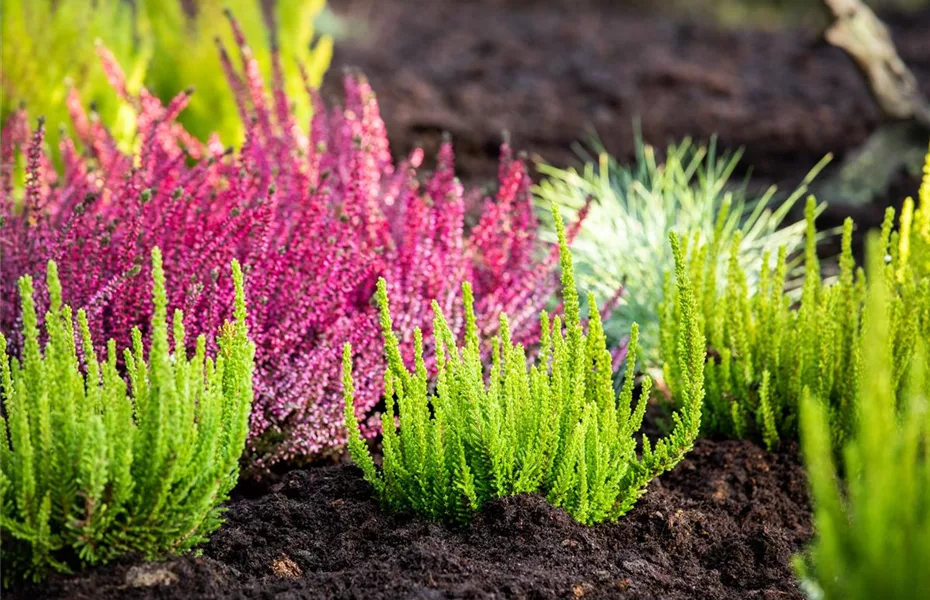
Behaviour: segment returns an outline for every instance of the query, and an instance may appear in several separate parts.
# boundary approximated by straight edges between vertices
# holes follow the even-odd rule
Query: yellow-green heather
[[[226,9],[236,16],[249,40],[263,40],[252,49],[266,81],[271,79],[272,52],[283,55],[281,75],[299,125],[307,127],[312,113],[311,101],[303,92],[305,83],[318,87],[332,57],[332,39],[314,30],[315,21],[325,7],[325,0],[277,0],[271,4],[253,0],[200,0],[189,4],[179,0],[93,0],[5,0],[0,3],[0,61],[5,66],[0,77],[0,120],[4,124],[22,102],[33,115],[45,115],[50,128],[53,155],[58,159],[58,128],[72,128],[68,102],[71,93],[92,104],[121,146],[127,152],[134,143],[137,111],[111,86],[97,54],[104,47],[126,70],[126,89],[135,97],[144,86],[166,104],[181,90],[196,85],[197,92],[179,120],[190,133],[205,141],[215,131],[225,144],[242,144],[245,128],[223,72],[216,43],[235,45],[222,13]]]
[[[834,417],[828,404],[808,387],[803,388],[800,406],[801,440],[814,508],[815,539],[805,555],[797,557],[795,563],[808,597],[826,600],[864,600],[876,598],[915,600],[930,597],[930,466],[927,451],[930,446],[930,372],[926,358],[928,337],[922,337],[905,378],[899,380],[898,349],[895,345],[894,303],[883,280],[885,241],[873,238],[867,255],[871,280],[866,293],[863,322],[867,343],[862,346],[864,368],[858,392],[847,409],[858,416],[839,454],[835,452],[832,433]]]
[[[345,345],[343,363],[349,451],[382,502],[388,509],[413,511],[433,520],[463,523],[489,499],[537,491],[585,525],[618,518],[632,507],[651,479],[674,466],[691,447],[699,429],[703,389],[704,338],[695,317],[695,301],[687,272],[679,270],[677,282],[685,319],[692,325],[681,329],[677,358],[684,383],[679,398],[681,409],[673,415],[675,426],[668,436],[653,444],[643,435],[641,457],[637,457],[635,436],[641,425],[652,383],[648,376],[643,380],[638,402],[633,402],[638,329],[634,323],[623,388],[617,394],[612,385],[611,358],[598,311],[592,310],[586,333],[580,319],[580,302],[562,220],[556,208],[552,209],[560,246],[565,316],[542,314],[539,347],[529,366],[524,346],[511,342],[507,316],[500,315],[500,334],[492,340],[492,363],[488,372],[483,367],[471,286],[462,284],[466,323],[463,346],[458,344],[438,304],[433,304],[434,317],[432,333],[439,372],[434,390],[428,385],[421,330],[414,331],[416,361],[412,372],[405,367],[390,314],[385,280],[379,282],[376,300],[379,305],[387,359],[382,468],[377,468],[360,434],[353,401],[351,346]],[[670,240],[676,256],[681,252],[676,236]]]
[[[126,553],[140,553],[150,559],[188,551],[204,541],[221,524],[222,505],[236,481],[248,429],[248,416],[252,399],[253,344],[248,339],[242,272],[237,262],[231,263],[235,287],[235,323],[227,323],[219,335],[217,357],[206,357],[206,338],[199,336],[193,356],[186,355],[182,314],[175,311],[171,340],[168,332],[165,280],[160,250],[152,251],[154,315],[151,322],[149,351],[146,355],[140,329],[132,331],[132,348],[124,351],[128,386],[118,367],[116,344],[110,340],[104,361],[97,358],[84,309],[77,311],[80,348],[75,347],[74,314],[64,302],[55,262],[49,262],[46,274],[51,306],[43,321],[47,340],[40,349],[39,319],[35,309],[32,278],[19,279],[24,337],[21,361],[7,354],[7,339],[0,335],[0,382],[3,410],[0,420],[0,527],[4,586],[23,579],[41,579],[50,570],[70,572],[85,566],[106,562]]]
[[[855,404],[864,371],[874,368],[864,359],[863,348],[879,342],[870,338],[862,315],[866,300],[866,278],[862,269],[856,269],[852,251],[853,220],[844,222],[838,278],[832,282],[823,281],[816,249],[815,202],[811,197],[806,206],[807,225],[803,285],[798,306],[786,290],[786,248],[780,248],[773,268],[770,253],[764,253],[757,292],[751,294],[740,261],[741,237],[737,234],[728,248],[724,247],[720,222],[709,245],[692,240],[686,256],[686,269],[690,272],[700,304],[698,317],[708,342],[705,370],[707,393],[702,425],[706,433],[758,438],[771,448],[782,439],[795,439],[798,434],[799,402],[804,388],[825,404],[835,445],[839,447],[856,427]],[[930,235],[915,234],[913,201],[905,203],[898,230],[893,230],[895,211],[889,207],[878,241],[878,250],[887,262],[872,273],[873,284],[884,283],[888,333],[880,341],[889,345],[895,389],[902,392],[909,370],[913,368],[918,339],[930,339],[930,269],[927,262]],[[686,325],[679,307],[678,293],[669,282],[662,310],[662,342],[665,380],[673,394],[683,386],[684,375],[678,369],[676,331]],[[717,277],[718,255],[729,252],[729,263],[724,280]],[[924,219],[930,207],[926,191],[916,220]]]

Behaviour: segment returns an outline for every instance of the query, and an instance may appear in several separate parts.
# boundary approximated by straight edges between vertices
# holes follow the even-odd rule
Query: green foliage
[[[862,375],[860,392],[850,410],[861,416],[843,449],[841,462],[844,478],[839,478],[831,436],[832,420],[826,405],[805,387],[801,403],[801,440],[814,506],[815,539],[806,556],[796,558],[796,566],[809,597],[830,600],[866,600],[886,598],[921,600],[930,597],[930,474],[930,406],[930,371],[921,355],[928,349],[923,343],[903,388],[898,380],[894,342],[894,315],[887,310],[891,303],[885,284],[869,285],[864,316],[864,338],[870,341],[861,348],[868,368]],[[872,248],[869,273],[881,281],[881,248]]]
[[[77,88],[86,103],[93,102],[99,114],[118,138],[127,140],[134,130],[132,110],[118,99],[97,59],[94,40],[101,37],[113,53],[120,58],[129,86],[136,91],[142,82],[149,59],[145,49],[138,47],[134,38],[135,17],[130,3],[123,0],[97,0],[95,9],[85,0],[4,0],[0,5],[0,62],[4,66],[0,75],[0,122],[5,123],[10,114],[23,102],[32,116],[45,116],[51,135],[52,147],[57,149],[58,127],[71,127],[65,100],[70,89]]]
[[[110,341],[105,361],[97,360],[83,309],[76,314],[83,353],[76,349],[72,310],[63,304],[55,262],[48,263],[48,282],[52,309],[44,316],[47,340],[42,351],[31,277],[19,281],[23,313],[24,348],[21,361],[7,355],[7,340],[0,335],[0,387],[4,411],[0,421],[0,524],[4,585],[23,579],[40,579],[51,569],[68,573],[75,568],[106,562],[131,551],[153,558],[187,551],[203,541],[219,526],[225,498],[237,480],[239,459],[245,444],[252,396],[253,344],[248,340],[242,274],[237,262],[232,265],[236,289],[235,324],[227,323],[218,340],[217,360],[205,357],[206,340],[199,336],[194,357],[186,357],[181,311],[174,314],[173,338],[169,341],[165,279],[159,250],[152,253],[154,278],[151,347],[146,359],[140,330],[133,330],[133,348],[124,351],[129,386],[119,374],[115,343]]]
[[[901,236],[902,242],[901,251],[905,261],[909,262],[919,277],[930,277],[930,151],[928,151],[924,163],[922,183],[919,190],[918,197],[919,203],[915,211],[913,198],[907,198],[902,208],[901,223]]]
[[[789,255],[803,246],[804,222],[785,224],[788,214],[827,159],[814,168],[799,188],[772,210],[775,191],[774,186],[756,198],[747,192],[748,180],[737,186],[730,182],[742,152],[718,154],[714,141],[707,147],[696,146],[688,139],[667,149],[664,162],[657,158],[655,150],[637,135],[635,164],[627,166],[616,163],[597,142],[598,160],[589,160],[582,171],[540,165],[540,171],[548,177],[535,190],[545,203],[557,203],[574,217],[591,199],[589,214],[572,245],[581,280],[602,302],[611,298],[623,287],[623,295],[605,326],[610,344],[620,343],[634,321],[641,325],[641,344],[647,368],[661,366],[658,305],[662,302],[664,272],[672,270],[674,257],[667,243],[669,231],[688,236],[698,232],[701,243],[709,243],[715,234],[715,225],[722,222],[721,238],[728,242],[740,228],[744,233],[740,264],[747,272],[747,283],[752,290],[758,285],[761,255],[787,245]],[[722,255],[717,265],[720,275],[726,271],[726,259]]]
[[[197,87],[191,103],[177,119],[193,134],[203,140],[215,130],[225,143],[239,145],[244,139],[245,125],[237,111],[235,100],[221,69],[216,44],[217,39],[227,48],[235,47],[229,25],[222,12],[228,8],[238,21],[266,80],[270,81],[273,62],[270,58],[273,44],[280,48],[286,93],[294,106],[293,115],[297,123],[306,130],[309,126],[312,109],[298,66],[304,65],[310,86],[318,87],[332,57],[332,40],[324,35],[314,45],[314,21],[324,8],[325,0],[275,0],[274,28],[267,28],[261,0],[197,0],[197,13],[191,18],[182,9],[180,1],[140,0],[142,36],[150,38],[154,60],[150,63],[145,85],[162,99],[170,98],[192,84]]]
[[[511,342],[506,314],[500,317],[500,335],[491,342],[493,360],[489,373],[484,371],[470,285],[463,284],[466,325],[464,346],[459,347],[437,303],[433,302],[437,376],[435,390],[429,389],[421,330],[415,329],[415,368],[411,371],[404,365],[390,315],[385,280],[380,280],[377,293],[387,358],[385,411],[382,416],[384,468],[377,469],[361,437],[353,403],[351,349],[347,344],[344,355],[345,415],[351,454],[383,503],[393,510],[411,510],[430,519],[463,523],[489,499],[536,491],[586,525],[618,518],[631,508],[652,478],[673,467],[690,448],[699,430],[703,383],[704,340],[694,315],[696,305],[685,271],[679,271],[678,286],[683,320],[691,325],[682,327],[676,359],[684,378],[672,432],[653,446],[644,435],[641,458],[637,458],[634,435],[640,428],[652,382],[645,377],[638,402],[633,403],[638,329],[634,323],[624,385],[618,396],[613,390],[610,355],[597,310],[592,310],[587,333],[583,330],[573,268],[559,211],[552,209],[561,252],[564,317],[542,314],[540,347],[528,370],[526,349]],[[679,252],[677,237],[672,238],[674,252]]]
[[[866,296],[865,275],[855,268],[851,247],[853,221],[844,223],[838,279],[830,286],[822,280],[816,251],[815,202],[809,198],[806,208],[807,226],[803,283],[798,306],[786,291],[787,250],[781,247],[773,264],[769,251],[762,258],[758,292],[752,293],[738,258],[743,252],[739,232],[727,245],[720,223],[710,245],[692,241],[687,253],[687,265],[699,302],[699,317],[708,343],[705,375],[707,389],[702,428],[708,434],[761,439],[770,449],[782,439],[797,438],[799,405],[803,389],[823,401],[829,418],[833,443],[838,448],[852,431],[856,422],[854,406],[860,388],[862,373],[875,368],[864,359],[863,349],[878,342],[868,337],[861,315]],[[912,364],[918,338],[930,339],[930,278],[920,275],[910,260],[910,212],[906,210],[901,231],[892,231],[895,211],[889,208],[878,244],[888,263],[875,271],[875,285],[884,284],[888,332],[883,339],[893,360],[892,376],[897,393],[903,391],[907,373]],[[676,332],[684,324],[675,300],[677,293],[667,282],[669,298],[662,306],[662,340],[665,380],[672,392],[681,388],[686,377],[676,366]],[[724,278],[718,277],[716,267],[722,254],[727,257],[728,267]]]
[[[270,41],[260,0],[198,0],[193,17],[184,11],[181,0],[56,0],[4,0],[0,5],[2,80],[0,100],[2,122],[23,101],[32,115],[45,115],[51,133],[52,148],[56,147],[58,127],[71,127],[64,99],[73,85],[85,103],[93,102],[102,120],[128,150],[135,128],[132,109],[119,100],[96,57],[95,40],[100,40],[114,55],[126,72],[129,91],[136,94],[143,84],[165,102],[192,84],[198,90],[179,120],[191,133],[203,139],[216,130],[226,144],[240,144],[245,131],[220,63],[216,40],[232,48],[232,34],[222,11],[228,7],[238,19],[258,61],[268,71],[262,74],[270,78]],[[290,98],[296,99],[295,115],[302,126],[308,127],[311,109],[297,64],[305,65],[310,85],[318,86],[331,58],[332,42],[326,35],[311,46],[314,35],[313,22],[326,0],[276,0],[274,15],[278,42],[283,54],[286,86]]]

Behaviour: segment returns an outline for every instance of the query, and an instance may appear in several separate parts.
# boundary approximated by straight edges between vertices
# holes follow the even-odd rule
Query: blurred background
[[[302,117],[310,113],[294,58],[306,63],[311,84],[322,83],[324,99],[339,102],[343,70],[356,69],[368,75],[377,94],[396,155],[421,145],[430,157],[445,132],[455,141],[459,174],[468,182],[493,182],[499,145],[506,131],[517,149],[561,167],[577,163],[576,143],[594,132],[620,162],[633,155],[635,122],[639,122],[644,140],[657,146],[689,136],[705,140],[716,134],[722,147],[746,149],[740,169],[752,168],[756,185],[794,184],[828,152],[841,159],[863,143],[883,118],[852,58],[822,39],[830,17],[821,0],[330,0],[71,0],[6,0],[2,1],[2,116],[25,102],[31,115],[46,114],[51,132],[68,123],[63,101],[72,85],[82,86],[81,96],[130,141],[132,124],[120,123],[120,108],[88,41],[99,37],[121,64],[131,87],[147,86],[165,99],[193,84],[198,93],[181,121],[200,138],[218,128],[225,143],[241,142],[241,128],[222,76],[214,37],[228,44],[231,35],[221,10],[229,6],[243,24],[263,66],[271,41],[281,46],[290,90]],[[930,0],[870,0],[925,94],[930,92]],[[883,194],[893,198],[913,184],[914,173],[898,173]],[[269,40],[266,23],[273,22],[278,38]],[[30,85],[55,92],[30,95]],[[61,30],[61,39],[50,39],[49,32]]]
[[[517,148],[561,166],[576,160],[573,143],[595,131],[608,150],[620,159],[632,156],[634,120],[639,119],[645,140],[658,146],[689,135],[704,140],[716,133],[723,147],[745,147],[744,170],[752,166],[756,184],[794,184],[824,155],[832,152],[839,159],[864,142],[883,118],[852,58],[822,39],[831,15],[820,0],[469,0],[332,0],[329,8],[343,20],[345,38],[336,42],[331,73],[323,87],[330,97],[338,95],[340,69],[351,65],[367,73],[380,97],[396,153],[420,145],[432,150],[445,130],[455,139],[461,176],[481,180],[494,176],[496,151],[503,131],[509,132]],[[899,54],[915,75],[925,95],[930,90],[930,3],[925,0],[874,0],[870,3],[889,27]],[[912,184],[904,175],[900,187]]]

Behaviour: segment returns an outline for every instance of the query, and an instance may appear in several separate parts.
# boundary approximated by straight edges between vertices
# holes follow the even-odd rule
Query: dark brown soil
[[[634,118],[641,119],[644,138],[657,146],[689,135],[704,140],[716,133],[724,147],[746,147],[744,166],[751,166],[759,182],[794,184],[829,151],[840,157],[861,143],[876,125],[880,116],[853,62],[844,53],[821,42],[819,31],[776,31],[722,30],[712,25],[680,22],[663,15],[631,11],[628,1],[580,2],[539,0],[331,0],[334,10],[366,26],[364,39],[348,40],[335,51],[334,68],[356,67],[368,75],[379,97],[395,151],[405,153],[415,145],[433,150],[446,130],[456,143],[458,172],[465,179],[486,181],[495,177],[497,149],[504,129],[511,133],[515,147],[563,167],[576,159],[571,146],[593,129],[618,159],[632,156]],[[886,16],[901,55],[930,95],[930,10],[912,15]],[[330,77],[325,89],[332,95],[339,93],[339,77]]]
[[[266,495],[232,502],[227,521],[204,550],[204,557],[141,567],[127,563],[94,570],[80,578],[56,577],[40,590],[23,590],[15,598],[60,598],[106,600],[120,598],[418,598],[634,598],[693,599],[802,598],[791,573],[790,560],[812,533],[804,474],[793,448],[772,455],[749,443],[700,441],[690,456],[671,473],[653,483],[633,511],[617,523],[586,528],[533,494],[490,502],[467,529],[453,529],[401,515],[386,515],[370,498],[370,489],[353,466],[341,465],[292,471]]]

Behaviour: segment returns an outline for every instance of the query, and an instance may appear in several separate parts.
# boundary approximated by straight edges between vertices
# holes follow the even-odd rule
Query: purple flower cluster
[[[387,278],[396,331],[431,330],[430,300],[437,299],[454,329],[461,334],[465,315],[458,294],[462,280],[473,282],[481,329],[493,335],[500,311],[507,312],[515,341],[532,339],[539,315],[556,288],[556,254],[539,242],[525,165],[503,146],[498,193],[494,199],[466,193],[454,175],[452,146],[443,145],[435,172],[419,182],[420,150],[395,165],[375,97],[364,78],[345,77],[345,107],[328,111],[314,95],[316,110],[308,136],[294,120],[281,82],[279,57],[275,54],[272,86],[268,89],[234,19],[241,68],[220,48],[222,61],[243,120],[248,124],[246,142],[237,152],[223,148],[215,138],[203,145],[175,122],[191,96],[184,91],[166,106],[146,91],[130,96],[120,67],[104,48],[99,53],[114,89],[136,109],[138,150],[124,153],[104,126],[72,95],[68,102],[78,139],[61,141],[63,172],[56,172],[43,148],[43,127],[32,130],[23,111],[13,116],[2,133],[0,176],[2,330],[16,345],[18,321],[14,283],[22,273],[40,277],[49,258],[57,261],[67,301],[86,308],[97,341],[113,338],[125,348],[131,326],[146,327],[151,315],[149,255],[155,245],[163,252],[170,307],[184,311],[188,340],[203,332],[210,338],[232,313],[233,287],[227,268],[233,257],[245,266],[250,330],[257,347],[255,395],[247,460],[255,473],[279,461],[318,454],[345,443],[340,377],[341,347],[349,341],[355,350],[356,409],[368,435],[377,434],[377,420],[370,416],[382,393],[384,361],[376,311],[370,300],[378,276]],[[26,184],[21,195],[15,181],[17,148],[26,158]],[[481,215],[474,226],[466,229],[466,211]],[[413,354],[412,336],[402,341],[408,358]]]

